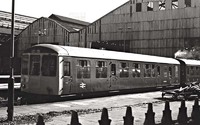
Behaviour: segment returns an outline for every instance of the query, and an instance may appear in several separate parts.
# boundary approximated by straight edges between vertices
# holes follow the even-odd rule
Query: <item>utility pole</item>
[[[14,75],[13,77],[14,73],[14,29],[15,15],[14,8],[15,4],[15,0],[12,0],[12,16],[11,31],[11,41],[10,46],[11,44],[10,55],[10,77],[8,83],[8,107],[7,111],[8,115],[8,119],[6,120],[10,121],[13,121],[14,104]]]

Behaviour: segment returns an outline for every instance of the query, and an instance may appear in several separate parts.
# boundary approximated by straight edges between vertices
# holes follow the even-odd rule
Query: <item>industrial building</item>
[[[15,70],[16,74],[19,74],[20,70],[20,66],[19,66],[21,61],[20,58],[24,50],[36,44],[45,43],[74,46],[78,46],[78,31],[83,28],[90,24],[87,22],[77,20],[61,16],[54,14],[50,15],[48,18],[44,17],[42,17],[38,19],[36,18],[23,15],[16,14],[15,17]],[[10,49],[11,41],[11,13],[2,11],[0,11],[0,63],[1,69],[0,74],[9,74]],[[69,39],[71,38],[76,41],[74,42],[70,42]]]
[[[194,46],[198,46],[200,43],[200,0],[130,0],[124,4],[92,23],[86,28],[80,31],[80,43],[86,43],[85,47],[92,48],[102,48],[112,50],[128,52],[170,57],[174,57],[174,53],[180,49],[189,48]]]
[[[127,0],[127,2],[93,22],[89,23],[83,21],[72,19],[65,17],[53,14],[48,18],[42,17],[36,20],[25,29],[18,35],[18,40],[17,44],[16,53],[17,57],[20,57],[23,51],[33,45],[43,43],[47,43],[71,46],[76,46],[81,47],[110,50],[126,52],[153,55],[170,57],[174,57],[174,53],[181,49],[187,48],[191,48],[195,46],[199,46],[200,42],[200,0]]]
[[[0,74],[9,74],[9,63],[10,59],[11,39],[11,16],[12,14],[10,12],[0,11]],[[15,40],[15,46],[17,46],[17,40],[16,36],[24,29],[29,25],[36,20],[37,20],[37,18],[23,15],[17,14],[15,14],[15,30],[14,34],[16,39]],[[19,70],[20,67],[18,66],[15,67]],[[15,50],[15,54],[17,51],[18,50]]]
[[[41,18],[32,24],[25,30],[19,35],[19,48],[20,52],[24,50],[24,48],[30,47],[31,44],[36,44],[40,38],[40,43],[50,43],[73,46],[85,47],[90,48],[103,49],[128,52],[162,56],[170,57],[174,57],[174,53],[180,49],[187,48],[199,45],[200,29],[200,0],[130,0],[125,3],[114,10],[108,13],[87,26],[86,24],[76,32],[68,32],[65,27],[61,28],[63,25],[59,22],[53,24],[45,18]],[[42,35],[36,35],[38,31],[41,33],[45,29],[48,34]],[[24,45],[28,47],[20,47]],[[57,30],[52,30],[57,28]],[[49,33],[52,31],[54,33]],[[30,37],[30,32],[32,34]]]
[[[75,46],[79,46],[78,43],[79,39],[78,34],[79,36],[79,30],[89,25],[89,23],[87,22],[82,21],[57,15],[55,14],[53,14],[48,17],[49,18],[43,17],[39,18],[30,25],[18,35],[18,41],[17,52],[17,56],[20,57],[23,51],[31,46],[36,44],[47,43],[59,45]],[[71,38],[74,41],[70,41]]]

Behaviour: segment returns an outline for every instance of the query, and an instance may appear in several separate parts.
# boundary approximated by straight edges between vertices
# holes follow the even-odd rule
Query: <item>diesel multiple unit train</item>
[[[138,54],[93,49],[74,47],[56,45],[46,44],[39,44],[28,49],[24,52],[22,57],[21,82],[21,91],[27,94],[35,95],[54,96],[63,96],[84,95],[96,93],[108,93],[121,92],[130,91],[128,92],[141,91],[151,89],[155,89],[167,87],[182,86],[187,82],[198,81],[200,80],[200,61],[195,60],[179,59],[170,58]]]

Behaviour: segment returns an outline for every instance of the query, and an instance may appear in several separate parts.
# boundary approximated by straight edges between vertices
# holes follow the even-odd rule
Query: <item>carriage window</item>
[[[96,78],[107,78],[107,63],[104,61],[97,61],[96,64]],[[112,69],[111,68],[111,70],[112,70]]]
[[[190,74],[190,70],[188,66],[186,69],[187,69],[187,74],[189,75]]]
[[[195,75],[199,75],[198,74],[199,67],[196,67],[195,74]]]
[[[116,75],[116,64],[111,64],[111,75]]]
[[[200,68],[198,67],[196,67],[196,75],[199,75],[200,74],[199,70]]]
[[[141,73],[140,67],[141,66],[137,63],[133,63],[132,76],[135,77],[140,77],[140,71]]]
[[[22,58],[22,74],[24,75],[28,75],[28,55],[24,55]]]
[[[157,75],[160,76],[160,66],[157,66]]]
[[[128,63],[121,63],[120,68],[120,77],[129,77],[129,67]]]
[[[40,75],[40,56],[38,55],[31,55],[30,58],[30,75]]]
[[[164,73],[163,71],[164,77],[168,77],[168,70],[167,66],[164,66]]]
[[[145,64],[144,67],[144,71],[145,69],[144,73],[144,77],[151,77],[151,65],[149,64]]]
[[[90,62],[91,61],[85,60],[78,60],[77,63],[77,78],[90,78],[91,67]]]
[[[169,67],[169,78],[172,78],[172,69],[173,68]]]
[[[190,68],[190,75],[194,75],[194,67],[192,65]]]
[[[63,63],[63,72],[64,76],[70,76],[71,72],[70,74],[70,62],[66,61]]]
[[[43,76],[56,76],[56,56],[46,55],[45,54],[42,58],[42,66],[41,71]]]
[[[152,63],[152,68],[151,73],[152,71],[152,77],[155,77],[156,75],[155,69],[155,65],[153,64]]]
[[[175,66],[175,77],[178,77],[178,66]]]

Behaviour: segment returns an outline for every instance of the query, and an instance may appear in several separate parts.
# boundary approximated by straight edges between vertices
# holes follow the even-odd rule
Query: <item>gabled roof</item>
[[[78,25],[86,26],[90,24],[91,23],[79,20],[66,17],[54,14],[52,14],[48,17],[52,19],[53,19],[57,18],[59,22],[60,21],[68,23],[72,23]]]

